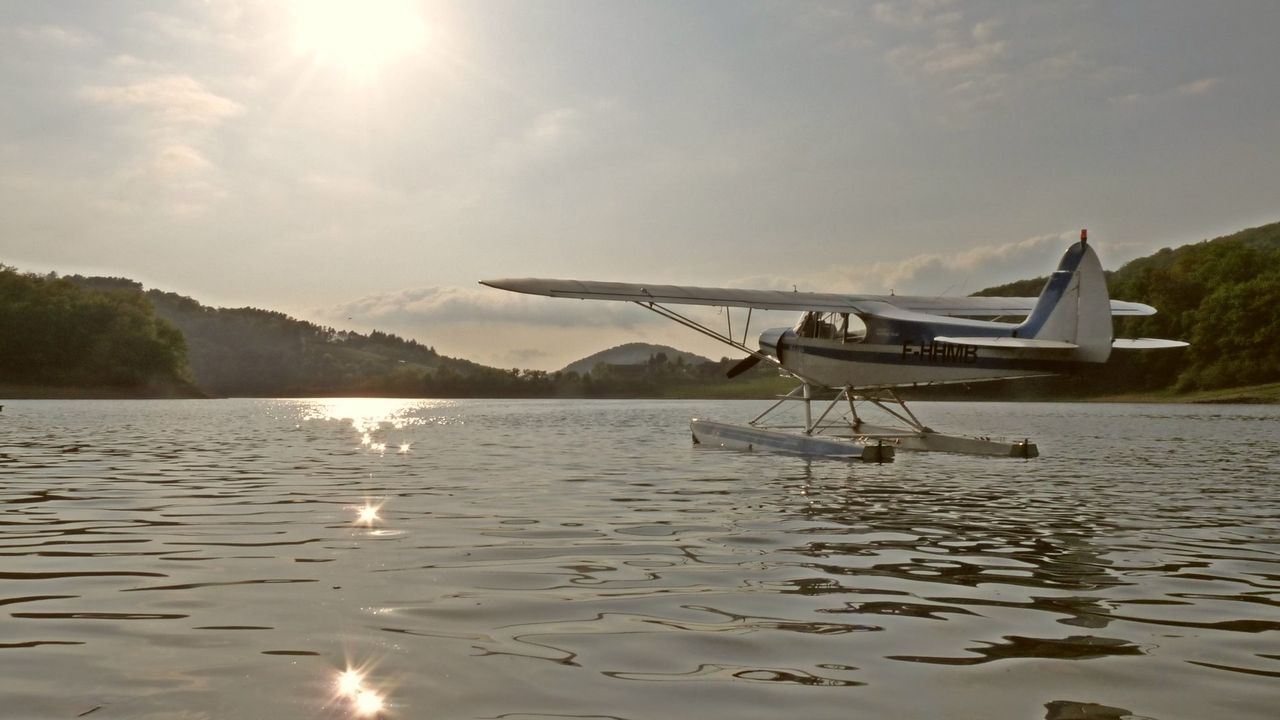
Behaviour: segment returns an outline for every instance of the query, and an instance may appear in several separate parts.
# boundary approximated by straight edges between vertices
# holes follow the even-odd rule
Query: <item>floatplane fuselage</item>
[[[749,355],[729,372],[730,378],[765,360],[801,381],[799,387],[745,426],[694,419],[691,424],[695,441],[729,448],[768,449],[885,461],[895,448],[1030,457],[1039,454],[1033,443],[941,434],[922,424],[893,390],[899,387],[1055,375],[1106,362],[1113,349],[1154,349],[1186,346],[1180,341],[1148,339],[1117,340],[1112,337],[1113,315],[1154,315],[1155,309],[1143,304],[1109,300],[1102,265],[1082,230],[1080,240],[1069,247],[1037,298],[876,296],[537,279],[488,280],[482,284],[511,291],[551,296],[633,302]],[[671,309],[679,305],[704,305],[748,309],[741,340],[735,334],[727,311],[728,328],[724,332]],[[755,349],[746,345],[751,309],[800,310],[801,318],[794,326],[769,329],[760,334]],[[767,419],[789,401],[800,401],[804,410],[803,426],[773,426]],[[891,416],[890,426],[870,425],[859,413],[859,407],[875,407]],[[815,390],[836,391],[826,408],[814,412]]]

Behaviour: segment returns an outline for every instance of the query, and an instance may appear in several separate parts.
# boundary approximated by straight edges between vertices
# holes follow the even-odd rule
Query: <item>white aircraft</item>
[[[728,373],[731,378],[765,359],[800,381],[800,385],[747,425],[733,425],[695,418],[691,422],[694,442],[738,449],[755,449],[856,458],[881,462],[892,459],[894,449],[927,450],[1032,458],[1039,454],[1035,444],[1026,439],[1012,441],[938,433],[919,421],[893,389],[897,387],[1054,375],[1069,372],[1084,364],[1105,363],[1113,349],[1149,349],[1183,347],[1188,343],[1157,339],[1112,339],[1112,316],[1153,315],[1156,309],[1139,303],[1110,300],[1101,264],[1082,229],[1080,241],[1069,246],[1038,298],[883,296],[696,287],[547,279],[486,279],[482,284],[503,290],[555,297],[633,302],[749,355]],[[752,309],[802,311],[795,327],[768,329],[759,336],[758,350],[746,345]],[[725,307],[726,328],[723,332],[670,309],[675,304]],[[778,425],[770,418],[790,400],[803,405],[803,425]],[[870,425],[859,415],[858,407],[879,409],[890,418],[891,425]],[[741,339],[734,337],[730,308],[747,308]],[[815,392],[836,391],[823,411],[814,413]]]

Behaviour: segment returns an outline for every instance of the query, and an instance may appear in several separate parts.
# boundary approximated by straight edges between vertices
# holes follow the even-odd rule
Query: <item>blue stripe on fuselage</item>
[[[932,360],[919,355],[856,349],[813,346],[800,346],[789,344],[784,347],[787,364],[795,364],[796,355],[811,355],[839,361],[907,366],[907,367],[940,366],[989,370],[1027,370],[1051,372],[1063,372],[1079,366],[1079,361],[1046,359],[983,357],[979,349],[977,356],[970,358],[954,358],[943,360]],[[931,347],[927,344],[910,342],[913,347]]]

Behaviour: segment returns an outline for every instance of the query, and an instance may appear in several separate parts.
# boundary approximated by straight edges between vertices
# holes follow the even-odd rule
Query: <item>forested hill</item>
[[[726,365],[710,363],[697,369],[677,363],[648,362],[639,374],[609,366],[587,373],[494,368],[436,353],[434,348],[384,332],[355,333],[296,320],[281,313],[251,308],[223,309],[207,307],[187,297],[154,290],[144,292],[160,316],[177,326],[187,340],[191,374],[202,391],[214,396],[296,396],[499,397],[648,397],[724,392]],[[728,390],[766,396],[778,391],[767,380],[778,380],[776,372],[764,372],[764,383],[755,374],[731,385]],[[128,283],[143,292],[136,283],[116,279],[77,278],[78,282],[90,284]]]
[[[558,372],[494,368],[438,354],[434,348],[384,332],[355,333],[298,320],[278,312],[252,308],[214,308],[174,293],[144,289],[140,283],[123,278],[23,274],[0,266],[0,397],[207,396],[604,397],[736,395],[767,396],[777,392],[777,372],[756,371],[731,383],[723,377],[733,360],[694,366],[652,357],[637,373],[625,367],[605,365],[596,373]]]
[[[140,283],[122,278],[70,276],[66,279],[84,288],[134,295],[155,308],[156,314],[178,329],[185,338],[191,377],[202,392],[214,396],[391,395],[404,396],[534,395],[535,372],[492,368],[438,354],[434,348],[378,330],[364,334],[315,325],[278,312],[252,308],[213,308],[175,293],[143,289]]]
[[[1159,310],[1155,316],[1116,319],[1117,337],[1154,337],[1186,340],[1193,345],[1183,350],[1114,352],[1105,369],[1087,374],[1089,383],[1058,383],[1057,389],[1073,388],[1068,394],[1110,393],[1171,388],[1184,392],[1280,382],[1280,222],[1173,249],[1163,249],[1152,255],[1134,260],[1107,274],[1111,298],[1148,303]],[[1037,296],[1047,278],[1037,278],[986,289],[976,295]]]
[[[156,315],[151,303],[138,292],[90,289],[54,275],[24,274],[0,264],[0,386],[7,395],[60,395],[63,388],[74,388],[79,395],[120,396],[187,396],[198,394],[187,376],[186,346],[180,331]]]

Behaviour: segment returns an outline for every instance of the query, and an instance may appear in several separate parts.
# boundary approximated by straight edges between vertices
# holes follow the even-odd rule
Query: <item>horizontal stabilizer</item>
[[[1016,349],[1061,350],[1073,350],[1078,348],[1078,344],[1062,341],[1006,337],[944,337],[940,336],[933,339],[938,342],[956,345],[993,348]]]
[[[1189,346],[1189,343],[1181,341],[1165,339],[1147,338],[1130,339],[1116,338],[1112,344],[1112,348],[1130,350],[1161,349],[1185,347]]]

